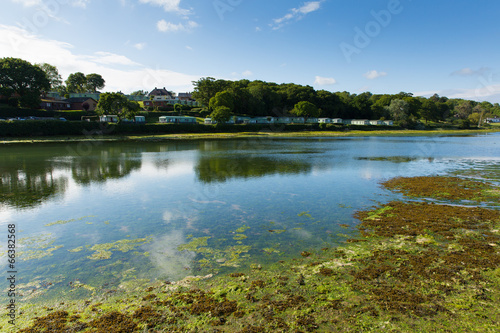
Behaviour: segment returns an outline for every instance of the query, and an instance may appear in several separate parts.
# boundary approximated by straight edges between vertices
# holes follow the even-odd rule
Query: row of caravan
[[[393,126],[394,122],[391,120],[383,120],[349,119],[349,120],[338,118],[321,118],[287,117],[243,117],[235,116],[225,123],[232,124],[333,124],[356,125],[380,125]],[[204,121],[205,124],[216,124],[216,122],[210,118],[206,118]]]
[[[293,117],[256,117],[234,116],[225,124],[333,124],[356,125],[378,125],[393,126],[394,122],[391,120],[383,120],[349,119],[349,120],[337,118],[315,118]],[[159,118],[159,123],[180,124],[197,124],[197,118],[186,116],[163,116]],[[100,122],[110,122],[115,123],[119,121],[118,116],[111,115],[100,116]],[[145,123],[145,116],[135,116],[133,120],[121,120],[125,122]],[[203,123],[207,125],[216,124],[217,122],[210,118],[205,118]]]

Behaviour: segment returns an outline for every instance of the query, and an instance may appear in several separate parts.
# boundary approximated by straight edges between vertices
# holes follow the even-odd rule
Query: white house
[[[135,123],[146,123],[146,119],[145,116],[135,116],[134,119]]]
[[[354,125],[370,125],[370,121],[365,119],[357,120],[359,119],[355,119],[351,121],[351,124]]]
[[[303,124],[305,123],[305,119],[302,117],[291,117],[290,119],[292,124]]]
[[[384,125],[391,126],[395,125],[394,124],[394,121],[392,120],[384,120],[383,123],[384,121]]]
[[[276,123],[281,124],[288,124],[292,123],[292,121],[290,117],[278,117],[276,121]]]
[[[318,123],[321,123],[319,124],[323,123],[327,124],[332,123],[332,119],[328,118],[319,118],[318,121]]]
[[[332,118],[332,123],[341,124],[343,123],[343,120],[340,118],[334,118],[333,120]]]
[[[371,120],[369,121],[370,125],[384,125],[384,121],[380,120]]]
[[[494,118],[486,118],[485,122],[488,123],[500,123],[500,118],[496,117]]]
[[[196,124],[197,122],[195,117],[179,116],[161,116],[163,117],[159,117],[159,122],[162,123],[176,123],[189,124]]]
[[[104,115],[99,117],[99,121],[102,122],[114,123],[118,123],[119,119],[120,118],[116,115]]]
[[[269,116],[267,117],[259,117],[253,118],[256,124],[271,124],[276,122],[276,118]]]

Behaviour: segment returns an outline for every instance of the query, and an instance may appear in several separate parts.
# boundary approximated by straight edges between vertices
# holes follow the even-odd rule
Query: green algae
[[[205,248],[208,244],[208,240],[212,237],[200,237],[198,238],[193,238],[189,243],[178,246],[178,251],[199,251],[200,248]]]
[[[124,239],[111,243],[107,243],[92,245],[94,246],[87,245],[88,249],[95,252],[86,258],[93,260],[103,260],[110,259],[112,255],[113,251],[119,251],[125,253],[133,250],[139,247],[152,241],[152,237],[145,237],[147,238],[128,239]]]
[[[35,236],[22,238],[19,241],[20,248],[26,248],[26,250],[21,250],[17,252],[18,258],[23,261],[27,261],[35,259],[41,259],[47,257],[53,256],[53,252],[59,249],[63,248],[63,245],[53,245],[56,239],[51,233],[46,233]]]
[[[312,219],[312,215],[307,211],[303,212],[300,213],[296,215],[299,217],[307,217]]]
[[[33,250],[19,251],[18,254],[19,258],[23,261],[27,261],[35,259],[39,259],[47,257],[53,256],[53,252],[59,249],[63,248],[62,244],[57,246],[44,248],[43,250]]]
[[[89,218],[96,217],[94,216],[88,215],[90,216],[85,216],[80,218],[74,219],[64,220],[60,220],[46,224],[43,226],[48,227],[56,225],[62,225],[67,224],[73,222],[84,220],[84,219]]]
[[[423,176],[421,177],[399,177],[383,182],[382,185],[390,190],[400,192],[407,196],[414,197],[420,197],[451,200],[468,200],[478,202],[491,200],[499,197],[499,188],[490,183],[458,177],[440,176]]]
[[[69,250],[68,251],[68,252],[77,253],[75,252],[80,252],[84,249],[83,246],[82,246]]]
[[[250,229],[251,228],[245,225],[235,230],[235,233],[241,233],[245,232],[245,231]]]
[[[249,237],[243,234],[236,234],[237,235],[233,236],[233,239],[236,240],[243,240],[248,238]]]
[[[388,157],[360,157],[356,158],[359,160],[378,161],[388,161],[394,163],[406,163],[416,161],[423,158],[412,157],[406,156],[390,156]]]

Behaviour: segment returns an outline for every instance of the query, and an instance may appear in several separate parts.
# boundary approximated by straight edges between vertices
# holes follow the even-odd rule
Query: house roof
[[[41,99],[42,102],[51,103],[57,103],[66,104],[69,103],[65,100],[61,100],[45,99]]]
[[[165,89],[165,86],[163,89],[159,89],[155,87],[155,89],[150,92],[148,96],[169,96],[173,98],[174,97],[174,93],[169,91]]]
[[[74,103],[83,103],[87,101],[91,100],[97,103],[98,102],[94,99],[89,97],[72,97],[74,98],[69,98],[65,100],[65,102]]]

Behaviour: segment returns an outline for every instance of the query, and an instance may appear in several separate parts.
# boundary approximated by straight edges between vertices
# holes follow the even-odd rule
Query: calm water
[[[111,143],[11,145],[0,146],[0,243],[6,251],[7,224],[15,223],[18,242],[16,267],[19,287],[26,301],[44,300],[55,295],[71,298],[87,296],[103,288],[115,288],[137,279],[154,279],[177,280],[187,276],[240,270],[296,256],[302,251],[334,246],[355,234],[353,212],[399,197],[379,187],[379,181],[393,177],[442,174],[455,170],[500,165],[500,134],[469,137],[395,137],[238,140],[211,140],[150,143]],[[4,277],[7,273],[7,256],[1,256]],[[0,279],[0,288],[6,289],[5,279]]]

